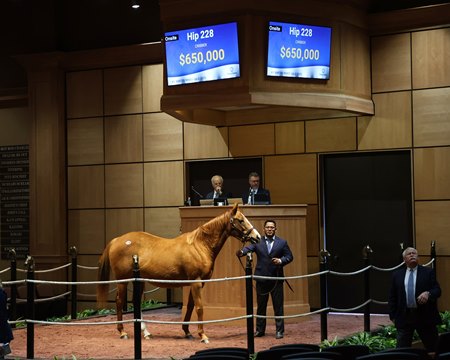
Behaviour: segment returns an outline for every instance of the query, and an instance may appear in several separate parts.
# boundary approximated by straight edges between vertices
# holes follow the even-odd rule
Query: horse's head
[[[253,243],[257,243],[262,239],[259,233],[245,216],[238,208],[238,204],[235,204],[231,211],[230,221],[231,225],[231,232],[230,234],[243,242],[249,241]]]

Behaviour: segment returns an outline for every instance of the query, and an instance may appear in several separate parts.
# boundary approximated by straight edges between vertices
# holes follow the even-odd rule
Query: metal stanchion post
[[[371,269],[367,269],[364,275],[364,300],[365,302],[371,299],[370,290],[370,275]],[[370,332],[370,302],[365,305],[364,310],[364,332]],[[370,254],[373,252],[369,245],[367,245],[362,249],[363,254],[363,258],[365,263],[365,267],[369,266],[371,265]]]
[[[252,273],[252,254],[250,251],[247,255],[246,265],[245,272],[246,276],[248,276],[246,279],[246,312],[248,317],[247,320],[247,337],[248,347],[247,345],[249,355],[255,354],[254,337],[253,301]]]
[[[75,246],[71,246],[69,250],[69,253],[71,257],[71,280],[73,283],[71,287],[71,319],[76,319],[77,317],[77,284],[76,286],[77,278],[77,250]]]
[[[133,299],[134,315],[134,319],[141,319],[141,293],[140,289],[142,284],[139,281],[135,280],[133,282]],[[134,345],[135,359],[142,359],[142,340],[140,335],[140,331],[141,323],[135,320],[134,327]],[[133,276],[135,279],[140,278],[139,259],[137,255],[133,255]]]
[[[28,281],[27,284],[27,319],[34,320],[35,316],[34,300],[35,286],[34,282]],[[27,322],[27,359],[34,359],[34,323]],[[25,263],[27,267],[27,280],[34,280],[35,276],[34,271],[34,260],[31,256],[27,256]]]
[[[10,319],[12,320],[16,320],[17,318],[17,308],[16,304],[17,300],[17,284],[13,283],[11,286],[11,292],[9,308],[10,314]],[[8,254],[10,261],[10,269],[11,281],[16,281],[17,279],[17,269],[16,252],[14,248],[10,249]],[[11,326],[15,327],[15,323]]]
[[[435,242],[434,239],[431,243],[431,252],[430,250],[431,259],[435,260],[432,263],[432,267],[436,272],[436,259],[437,261],[436,252]]]
[[[321,309],[328,308],[328,294],[327,289],[328,273],[320,274],[320,297]],[[327,329],[327,320],[328,310],[320,312],[321,328],[321,341],[326,340],[328,336]],[[328,271],[329,270],[328,266],[329,262],[328,261],[330,254],[327,250],[322,249],[319,254],[320,260],[320,272]]]

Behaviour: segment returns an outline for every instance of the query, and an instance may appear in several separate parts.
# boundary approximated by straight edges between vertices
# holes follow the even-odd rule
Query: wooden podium
[[[240,209],[263,237],[263,227],[265,219],[274,219],[277,223],[277,235],[287,240],[295,259],[284,268],[285,277],[307,274],[306,223],[307,205],[258,205],[250,206],[242,205]],[[203,290],[204,320],[214,320],[242,316],[246,314],[245,279],[206,283]],[[230,236],[224,245],[216,260],[212,278],[216,279],[245,276],[246,257],[241,258],[242,266],[235,252],[242,247],[240,241]],[[182,232],[192,231],[204,223],[230,209],[231,206],[196,206],[192,207],[181,207],[180,212]],[[285,284],[284,288],[285,296],[284,311],[286,316],[309,312],[308,293],[308,284],[307,279],[295,279],[289,281],[294,293]],[[189,291],[189,287],[183,287],[183,304],[182,317],[184,318]],[[271,301],[269,300],[267,315],[274,315]],[[256,295],[254,289],[254,312],[256,315]],[[286,319],[286,322],[299,321],[299,318]],[[257,260],[256,255],[253,260],[253,269]],[[223,323],[236,325],[236,321]],[[246,320],[238,320],[244,324]],[[196,315],[192,315],[194,321]]]

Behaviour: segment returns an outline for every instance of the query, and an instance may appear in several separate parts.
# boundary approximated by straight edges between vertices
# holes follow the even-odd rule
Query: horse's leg
[[[145,339],[149,339],[153,336],[152,335],[147,329],[146,323],[142,321],[141,324],[141,330]],[[140,289],[140,293],[139,298],[142,299],[143,291],[144,291],[145,283],[141,283]],[[143,314],[141,309],[141,315],[140,319],[143,320]]]
[[[127,283],[117,283],[116,304],[117,321],[122,321],[123,319],[123,312],[122,312],[125,300],[125,296],[127,291]],[[117,330],[119,331],[121,340],[122,339],[128,339],[128,334],[124,331],[124,327],[122,323],[118,323],[117,326]]]
[[[186,308],[186,313],[183,321],[185,322],[190,321],[194,306],[194,302],[192,294],[192,288],[191,288],[189,293],[188,300]],[[189,330],[189,324],[183,324],[182,327],[185,333],[185,337],[191,339],[193,339],[193,337]]]
[[[191,287],[191,291],[197,314],[198,320],[199,322],[203,321],[203,305],[201,295],[201,293],[203,285],[202,283],[194,283]],[[204,332],[203,325],[204,324],[200,323],[198,325],[198,333],[201,338],[201,342],[205,343],[209,343],[209,339],[208,338]]]

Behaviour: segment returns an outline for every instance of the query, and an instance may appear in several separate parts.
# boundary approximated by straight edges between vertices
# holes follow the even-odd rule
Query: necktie
[[[267,241],[267,245],[268,253],[270,253],[273,245],[273,239],[268,239]]]
[[[407,286],[407,306],[408,308],[412,308],[416,307],[415,296],[414,278],[414,274],[412,270],[409,270],[409,274]]]

